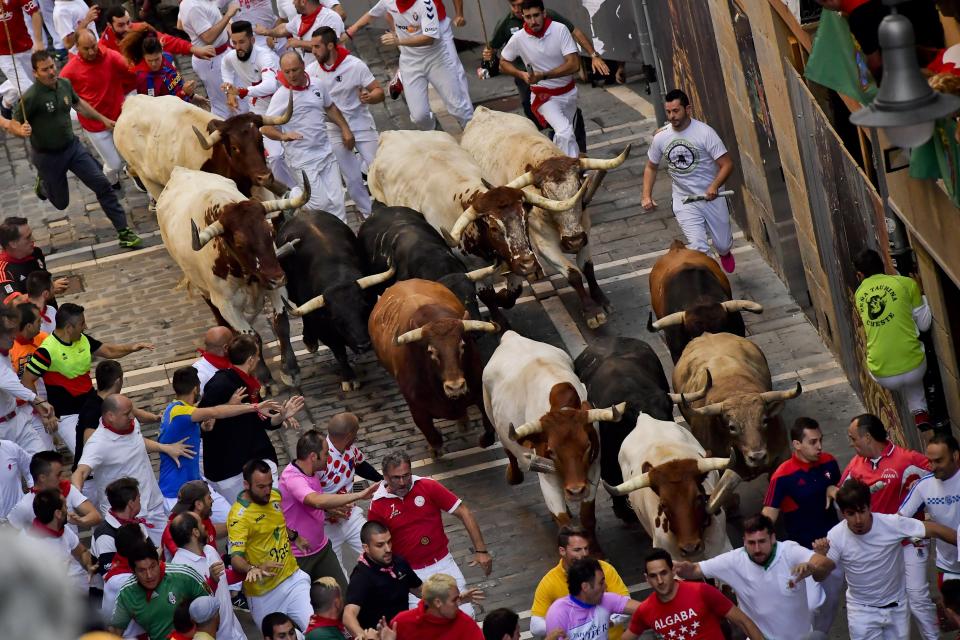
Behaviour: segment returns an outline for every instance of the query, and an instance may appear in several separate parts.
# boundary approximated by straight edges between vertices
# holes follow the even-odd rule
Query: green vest
[[[855,293],[855,303],[864,327],[867,343],[867,362],[870,372],[876,377],[888,377],[902,374],[918,367],[924,361],[924,349],[918,338],[919,331],[913,318],[912,311],[923,304],[920,289],[916,282],[908,277],[877,274],[864,279]]]

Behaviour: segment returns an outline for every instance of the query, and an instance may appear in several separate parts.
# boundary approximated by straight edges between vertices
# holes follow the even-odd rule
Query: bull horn
[[[588,409],[588,422],[618,422],[626,410],[627,403],[623,402],[605,409]]]
[[[703,388],[699,391],[690,394],[680,393],[669,393],[668,395],[674,404],[682,405],[686,405],[691,402],[702,400],[712,386],[712,375],[708,368],[707,373],[707,378]]]
[[[550,460],[538,455],[532,450],[518,444],[512,437],[515,432],[513,424],[510,424],[508,429],[511,436],[501,440],[503,447],[517,459],[518,465],[523,472],[527,472],[531,471],[539,473],[556,474],[555,464]]]
[[[685,312],[683,311],[672,313],[654,322],[650,325],[654,330],[659,331],[671,326],[682,325],[685,320]]]
[[[395,342],[396,345],[401,345],[408,344],[420,341],[423,337],[423,328],[420,327],[404,333],[396,337]]]
[[[525,187],[533,184],[535,179],[533,171],[529,171],[524,173],[505,185],[506,187],[518,189],[522,189]]]
[[[262,116],[262,122],[263,126],[272,126],[285,124],[291,119],[293,108],[293,93],[290,91],[287,108],[284,113],[278,116],[272,116],[266,115]]]
[[[199,251],[214,238],[224,233],[224,228],[222,224],[219,220],[214,222],[207,226],[201,231],[199,231],[195,221],[191,219],[192,247],[194,251]]]
[[[479,215],[472,205],[463,212],[457,220],[453,228],[449,233],[450,239],[455,243],[451,246],[456,246],[459,244],[461,236],[467,225],[475,220]]]
[[[283,211],[289,209],[298,209],[309,202],[311,195],[311,188],[305,172],[301,170],[303,186],[300,196],[293,198],[289,197],[280,199],[269,200],[261,203],[267,213]],[[271,216],[267,216],[269,220]]]
[[[549,211],[560,212],[568,210],[575,206],[588,187],[588,183],[584,182],[580,187],[576,194],[564,200],[555,200],[544,197],[538,194],[527,191],[523,191],[523,197],[525,201],[532,205],[537,206]]]
[[[711,494],[706,506],[706,510],[710,515],[714,515],[718,513],[726,500],[728,495],[733,492],[742,481],[742,477],[736,472],[729,468],[726,468],[719,481]]]
[[[601,478],[601,482],[605,490],[612,496],[624,496],[634,491],[645,488],[650,486],[649,473],[643,473],[616,486],[611,485]]]
[[[723,301],[722,305],[728,313],[732,313],[741,311],[745,311],[758,314],[763,312],[763,306],[756,302],[748,300],[738,300]]]
[[[365,289],[379,285],[391,279],[395,273],[395,268],[391,265],[386,272],[365,276],[357,280],[356,282],[360,289]]]
[[[501,329],[496,323],[476,320],[462,320],[463,328],[465,332],[480,332],[495,333]]]
[[[705,474],[714,471],[726,470],[732,458],[701,458],[697,460],[698,471],[702,474]]]
[[[628,144],[622,152],[616,157],[609,159],[601,159],[585,157],[580,159],[580,167],[585,170],[609,170],[617,168],[628,158],[632,148],[632,144]]]
[[[512,425],[509,434],[510,439],[518,442],[520,440],[527,437],[541,433],[543,428],[539,420],[536,420],[522,424],[519,428],[514,429]]]
[[[293,254],[296,250],[296,245],[300,243],[300,238],[295,238],[276,248],[276,255],[279,260]]]
[[[801,383],[798,381],[795,388],[791,390],[775,391],[770,391],[759,394],[766,405],[777,401],[783,401],[795,398],[802,393]]]
[[[321,308],[325,305],[324,295],[319,295],[309,300],[305,303],[296,307],[285,298],[283,298],[284,305],[289,313],[294,316],[300,317],[317,310]]]
[[[700,416],[718,416],[722,414],[722,403],[715,403],[696,408],[690,407],[684,402],[681,406],[685,407],[694,414]]]
[[[496,274],[500,267],[499,262],[492,265],[467,272],[464,274],[471,282],[477,282]]]
[[[208,139],[195,125],[192,128],[198,139],[200,144],[204,150],[210,150],[212,147],[220,142],[222,134],[219,130],[213,132]]]

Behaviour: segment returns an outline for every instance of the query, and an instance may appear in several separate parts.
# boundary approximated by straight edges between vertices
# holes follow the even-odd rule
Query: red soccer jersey
[[[4,33],[0,38],[0,55],[8,55],[30,51],[33,46],[33,39],[28,31],[27,26],[23,18],[22,11],[32,16],[40,9],[35,0],[1,0],[3,9],[0,19],[4,23],[10,34]]]
[[[849,462],[840,479],[840,487],[851,477],[857,479],[869,486],[871,491],[871,511],[875,513],[888,514],[895,514],[906,497],[913,484],[930,469],[928,460],[922,453],[896,446],[891,442],[876,463],[862,456],[857,455]]]
[[[394,553],[406,559],[413,569],[419,569],[435,563],[448,554],[448,539],[444,533],[441,511],[452,513],[461,503],[460,499],[438,482],[428,478],[413,476],[411,489],[404,498],[400,498],[386,490],[383,484],[374,495],[368,513],[368,520],[380,522],[391,531]]]
[[[719,590],[705,583],[679,581],[676,597],[664,604],[653,594],[643,601],[631,618],[628,630],[637,635],[648,629],[652,629],[658,638],[683,638],[687,640],[724,640],[719,620],[725,617],[734,605]]]
[[[125,95],[136,88],[136,78],[123,57],[115,51],[99,46],[100,54],[94,62],[87,62],[78,55],[72,56],[61,71],[60,76],[70,81],[79,97],[86,101],[102,115],[114,121],[119,117]],[[100,122],[78,114],[78,119],[82,127],[87,131],[98,132],[105,130],[105,126]]]

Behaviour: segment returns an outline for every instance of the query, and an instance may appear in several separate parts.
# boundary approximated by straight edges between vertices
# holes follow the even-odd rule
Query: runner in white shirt
[[[921,509],[925,509],[928,519],[956,530],[960,525],[960,452],[960,445],[951,434],[937,434],[932,437],[926,448],[926,454],[931,466],[932,473],[923,476],[915,483],[898,510],[898,514],[907,517],[912,517]],[[936,540],[936,565],[938,572],[938,583],[948,580],[960,580],[960,563],[957,546]]]
[[[903,555],[901,544],[905,538],[937,538],[956,545],[957,532],[940,524],[894,515],[870,513],[870,488],[859,480],[848,480],[837,493],[836,501],[844,519],[829,531],[826,539],[814,542],[815,553],[810,560],[794,567],[794,575],[799,579],[812,575],[817,581],[823,581],[837,566],[844,571],[848,586],[846,596],[849,633],[851,640],[902,640],[910,636]]]
[[[248,22],[251,26],[256,25],[263,25],[270,28],[276,25],[278,19],[274,9],[272,0],[237,0],[240,9],[234,17],[234,21],[243,21]]]
[[[97,564],[86,547],[80,541],[76,533],[65,525],[68,511],[59,489],[54,488],[44,490],[37,494],[34,504],[34,518],[22,534],[39,542],[50,550],[52,561],[62,564],[64,572],[82,594],[86,595],[90,585],[90,576],[97,570]]]
[[[44,26],[50,37],[50,46],[59,54],[66,51],[54,21],[53,12],[55,4],[55,0],[38,0],[38,4],[40,8]]]
[[[464,128],[473,116],[473,106],[469,96],[460,80],[460,74],[464,73],[459,57],[452,54],[442,38],[441,23],[445,16],[445,8],[431,0],[380,0],[369,11],[346,30],[346,34],[351,38],[374,18],[384,17],[388,14],[393,21],[395,31],[381,36],[381,43],[387,46],[397,46],[400,50],[399,67],[404,86],[403,92],[413,123],[421,129],[428,130],[436,128],[437,124],[429,104],[428,85],[433,85],[448,110]]]
[[[105,514],[110,508],[103,489],[115,480],[126,477],[135,479],[139,484],[141,506],[140,515],[148,524],[148,535],[158,547],[167,521],[167,512],[147,450],[147,442],[160,446],[144,439],[138,424],[133,418],[133,406],[131,400],[120,394],[115,394],[103,399],[103,416],[97,429],[85,444],[77,468],[72,477],[72,483],[80,489],[92,471],[96,471],[100,509]]]
[[[34,485],[20,500],[8,514],[8,523],[13,527],[20,530],[26,529],[34,519],[33,504],[36,493],[44,489],[59,488],[66,501],[68,521],[67,527],[78,534],[78,526],[91,527],[99,523],[102,519],[98,510],[69,480],[61,479],[63,464],[63,457],[56,451],[42,451],[33,455],[30,464],[30,474]]]
[[[333,123],[327,122],[327,133],[349,193],[362,217],[369,216],[372,206],[371,197],[363,181],[363,174],[373,161],[377,150],[379,134],[368,105],[383,102],[385,98],[383,90],[365,63],[345,48],[337,45],[338,36],[331,28],[321,28],[317,33],[318,39],[313,48],[316,61],[306,67],[307,74],[327,92],[346,120],[355,139],[355,150],[344,147],[339,128]]]
[[[218,5],[212,0],[182,0],[179,10],[179,20],[194,46],[214,46],[216,56],[208,60],[204,60],[194,55],[191,59],[192,67],[202,82],[211,105],[211,111],[220,118],[226,118],[230,115],[226,102],[226,96],[221,88],[223,83],[221,75],[222,58],[229,46],[226,28],[233,17],[239,12],[240,6],[232,1],[227,8],[225,14],[221,15]]]
[[[170,528],[171,537],[178,548],[171,561],[172,563],[188,565],[208,580],[220,605],[220,623],[216,636],[219,640],[246,640],[246,636],[234,612],[225,572],[224,564],[216,548],[204,543],[206,536],[195,516],[188,511],[177,516],[171,521]]]
[[[286,163],[294,173],[298,185],[297,196],[302,188],[302,172],[306,174],[312,192],[305,209],[326,211],[346,221],[345,205],[340,173],[326,131],[328,118],[340,128],[344,145],[349,149],[353,147],[353,136],[347,123],[327,92],[306,74],[302,58],[295,52],[286,52],[281,59],[281,75],[277,77],[281,86],[276,90],[267,115],[279,115],[285,111],[291,92],[293,96],[293,114],[286,125],[262,127],[262,132],[269,138],[283,142]]]
[[[552,21],[546,13],[540,1],[537,7],[526,1],[523,7],[524,28],[514,34],[500,52],[500,71],[526,82],[530,87],[532,95],[531,109],[541,126],[550,126],[554,132],[553,142],[567,155],[574,158],[580,157],[574,130],[574,120],[577,110],[577,90],[574,75],[580,68],[579,50],[569,29],[561,23]],[[523,72],[511,63],[519,57],[527,66]]]
[[[809,561],[814,552],[792,541],[777,541],[772,521],[764,515],[756,515],[744,521],[744,546],[698,563],[678,561],[673,564],[678,577],[686,579],[717,579],[733,588],[738,598],[738,606],[760,629],[769,640],[806,637],[813,633],[814,611],[824,600],[824,593],[819,584],[811,578],[797,581],[792,574],[793,567]]]
[[[10,440],[0,439],[0,523],[5,522],[10,512],[23,496],[22,482],[27,482],[28,486],[32,486],[32,479],[29,474],[30,456],[24,449]]]
[[[88,28],[96,38],[98,35],[95,22],[99,15],[99,8],[95,5],[90,7],[82,0],[55,0],[53,8],[53,20],[56,32],[58,33],[64,47],[74,54],[77,53],[76,41],[78,29]]]
[[[315,61],[312,48],[318,30],[325,26],[334,30],[339,38],[344,32],[344,23],[340,15],[336,11],[327,8],[319,0],[295,0],[294,5],[297,12],[288,22],[269,29],[259,25],[254,28],[257,35],[279,38],[287,38],[286,45],[288,51],[299,47],[305,64],[309,64]]]
[[[642,205],[645,210],[652,210],[658,205],[651,196],[661,159],[666,157],[668,171],[672,179],[672,203],[675,216],[687,240],[688,248],[709,253],[708,235],[711,239],[724,270],[730,273],[734,271],[735,263],[731,249],[733,242],[726,200],[716,196],[733,170],[733,160],[716,132],[708,125],[693,118],[688,96],[682,90],[672,90],[665,97],[665,109],[669,124],[656,132],[648,150],[648,160],[644,172],[642,198]],[[684,204],[682,199],[691,195],[704,195],[708,199]]]

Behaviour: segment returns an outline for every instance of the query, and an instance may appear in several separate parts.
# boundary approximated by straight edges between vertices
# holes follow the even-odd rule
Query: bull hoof
[[[300,385],[301,379],[299,372],[294,373],[280,372],[280,379],[283,384],[288,387],[295,387]]]
[[[607,322],[607,314],[603,311],[599,311],[594,315],[586,317],[586,323],[589,329],[597,329],[601,326]]]
[[[347,392],[360,389],[360,384],[358,380],[354,379],[355,380],[345,380],[341,381],[341,389],[343,392]]]
[[[437,459],[442,458],[444,454],[444,450],[442,445],[435,447],[431,446],[430,450],[430,454],[433,459]]]
[[[512,465],[508,465],[506,472],[506,480],[509,485],[517,485],[522,483],[524,478],[523,472],[518,469],[515,469]]]
[[[492,432],[484,432],[479,439],[479,446],[483,448],[490,447],[494,443],[495,439],[495,434]]]
[[[319,341],[303,336],[303,342],[306,349],[309,353],[316,353],[319,348]]]

